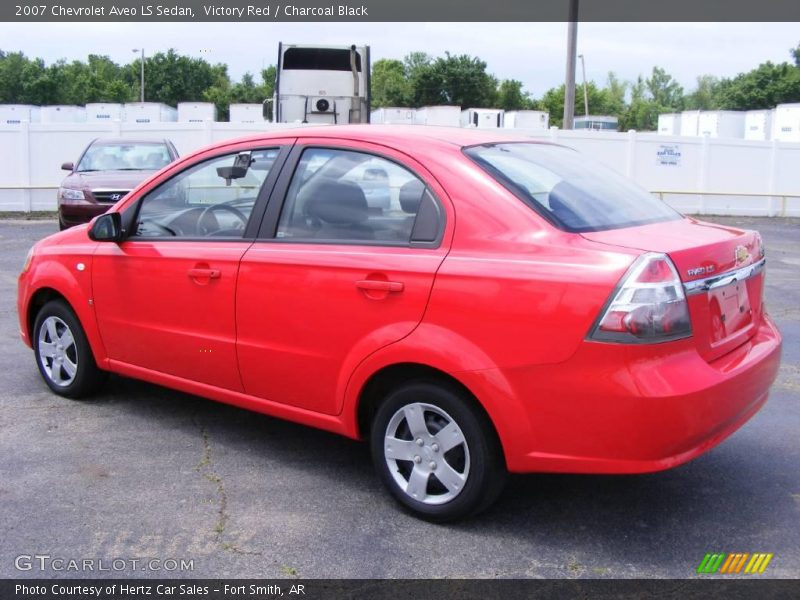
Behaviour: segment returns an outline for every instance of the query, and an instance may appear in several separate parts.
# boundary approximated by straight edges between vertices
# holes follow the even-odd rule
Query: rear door
[[[449,201],[431,175],[411,158],[383,147],[327,139],[298,141],[270,201],[260,237],[242,258],[236,301],[239,364],[246,393],[325,414],[337,414],[341,409],[342,392],[353,369],[371,353],[408,335],[422,319],[436,272],[446,254],[453,221]]]

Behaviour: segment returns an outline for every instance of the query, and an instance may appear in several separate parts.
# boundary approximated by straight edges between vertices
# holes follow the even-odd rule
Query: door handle
[[[360,289],[372,291],[401,292],[404,288],[404,283],[400,282],[375,280],[360,280],[356,282],[356,287]]]
[[[219,269],[201,268],[193,268],[189,269],[187,273],[190,278],[202,278],[215,279],[220,277],[221,273]]]

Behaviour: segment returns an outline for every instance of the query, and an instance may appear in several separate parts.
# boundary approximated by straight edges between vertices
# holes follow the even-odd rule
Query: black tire
[[[64,397],[76,399],[88,396],[97,391],[106,380],[108,374],[98,368],[83,329],[70,307],[64,301],[54,300],[45,304],[37,314],[33,329],[32,342],[38,368],[44,380],[53,392]],[[66,335],[71,334],[72,344]]]
[[[390,392],[375,412],[371,432],[371,448],[374,465],[381,480],[395,498],[416,516],[435,522],[447,522],[472,516],[487,508],[502,492],[507,474],[501,447],[493,426],[471,397],[456,386],[441,382],[422,380],[407,383]],[[418,435],[413,435],[411,421],[416,421]],[[453,448],[445,449],[449,444],[456,444]],[[420,414],[422,423],[416,420]]]

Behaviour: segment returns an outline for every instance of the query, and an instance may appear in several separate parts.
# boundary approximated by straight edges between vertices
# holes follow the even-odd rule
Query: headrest
[[[349,225],[362,223],[368,219],[368,203],[361,187],[353,183],[328,181],[321,185],[314,193],[314,197],[307,202],[305,210],[308,215],[319,219],[326,223],[341,225]]]
[[[425,187],[423,183],[415,178],[401,186],[399,193],[399,199],[402,210],[407,213],[416,214],[418,210]]]

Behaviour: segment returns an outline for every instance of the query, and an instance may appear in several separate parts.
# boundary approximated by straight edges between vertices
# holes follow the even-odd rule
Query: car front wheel
[[[33,343],[38,367],[43,378],[51,390],[60,395],[72,398],[79,398],[90,394],[97,390],[104,381],[106,374],[97,367],[85,334],[78,320],[70,308],[61,300],[53,300],[44,305],[37,315],[34,325]]]
[[[474,400],[453,386],[437,382],[420,381],[406,384],[388,395],[376,412],[371,431],[371,446],[374,463],[380,477],[395,498],[418,516],[428,520],[442,522],[463,518],[477,513],[489,506],[502,491],[506,473],[500,444],[488,419],[474,404]]]

